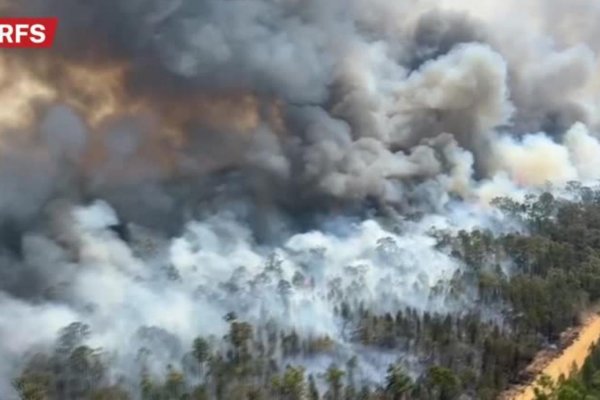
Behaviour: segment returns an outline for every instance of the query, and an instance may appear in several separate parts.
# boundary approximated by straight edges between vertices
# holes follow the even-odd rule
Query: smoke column
[[[309,0],[137,0],[133,1],[17,0],[0,3],[3,15],[54,15],[61,20],[55,49],[38,52],[1,52],[0,57],[0,365],[0,398],[14,398],[11,383],[26,354],[53,346],[60,329],[76,321],[90,325],[89,345],[102,348],[115,359],[113,375],[137,378],[136,355],[141,345],[156,349],[151,357],[157,370],[178,361],[197,335],[225,335],[228,327],[222,316],[230,312],[259,325],[268,321],[309,336],[333,337],[341,352],[362,354],[349,342],[334,309],[342,300],[380,312],[392,312],[401,307],[452,312],[472,305],[471,295],[452,297],[447,287],[461,263],[437,245],[434,230],[519,229],[489,204],[497,196],[520,197],[551,184],[559,187],[571,181],[591,182],[600,178],[598,71],[600,3],[592,0],[465,1]],[[383,358],[372,369],[384,368]]]

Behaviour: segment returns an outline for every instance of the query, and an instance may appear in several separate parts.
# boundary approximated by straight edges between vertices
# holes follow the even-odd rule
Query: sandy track
[[[558,380],[561,375],[568,376],[571,371],[573,364],[580,368],[589,354],[590,346],[596,342],[600,337],[600,315],[594,314],[587,318],[586,321],[578,330],[577,338],[569,346],[564,349],[555,357],[544,363],[543,367],[534,380],[542,374],[546,374],[554,380]],[[534,394],[533,390],[534,386],[533,382],[527,386],[516,387],[510,390],[499,397],[499,400],[534,400]]]

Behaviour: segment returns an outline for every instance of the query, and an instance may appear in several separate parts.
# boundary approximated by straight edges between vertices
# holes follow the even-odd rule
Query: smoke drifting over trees
[[[67,353],[83,342],[111,361],[107,381],[139,396],[138,379],[186,368],[186,355],[198,337],[213,337],[211,351],[230,349],[235,364],[259,352],[256,342],[278,343],[270,357],[283,365],[294,361],[316,375],[356,357],[356,380],[378,385],[385,379],[388,364],[401,360],[412,375],[430,378],[437,397],[456,389],[443,386],[445,370],[428,371],[422,347],[412,352],[410,342],[384,356],[377,345],[402,342],[401,332],[421,332],[410,325],[429,312],[456,318],[458,336],[471,317],[499,342],[514,321],[505,315],[516,307],[509,295],[482,304],[482,285],[466,272],[473,266],[455,241],[484,230],[496,246],[477,262],[483,272],[508,278],[520,267],[501,238],[530,234],[537,220],[535,212],[525,221],[493,199],[502,197],[544,208],[526,195],[549,190],[561,199],[575,196],[562,188],[574,181],[585,187],[600,178],[598,22],[600,9],[594,0],[552,0],[459,2],[363,0],[145,0],[123,1],[30,0],[0,3],[4,15],[55,15],[61,20],[54,50],[34,52],[0,53],[0,354],[0,398],[16,398],[14,379],[32,355],[53,353],[70,331],[80,331]],[[382,339],[377,332],[357,342],[356,331],[369,315],[375,320],[410,308],[410,313],[394,322],[403,326],[395,339]],[[292,332],[321,350],[292,351],[268,337],[268,332]],[[231,328],[242,329],[247,322],[254,331],[254,339],[233,340]],[[329,393],[335,398],[335,369],[313,385],[332,383]],[[403,375],[391,368],[392,387],[403,387]],[[201,383],[204,373],[197,373],[189,385]],[[512,367],[521,366],[527,357],[520,354]]]

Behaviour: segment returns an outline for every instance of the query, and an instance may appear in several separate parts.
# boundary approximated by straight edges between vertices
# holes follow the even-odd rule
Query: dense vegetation
[[[146,354],[152,350],[141,348],[139,355],[140,374],[138,382],[116,381],[108,372],[109,357],[101,351],[86,346],[87,326],[76,323],[64,329],[53,354],[34,354],[14,384],[24,400],[60,399],[81,399],[105,400],[137,398],[130,393],[140,393],[143,400],[208,399],[236,400],[281,399],[374,400],[433,399],[448,400],[460,398],[493,399],[510,384],[528,378],[519,374],[542,347],[557,342],[562,331],[577,323],[581,311],[598,301],[600,294],[600,192],[572,185],[570,191],[571,200],[558,200],[549,193],[528,197],[523,203],[499,198],[495,205],[527,227],[527,232],[496,235],[486,231],[461,232],[457,235],[439,234],[439,245],[464,261],[465,268],[452,279],[451,295],[458,296],[469,288],[476,288],[477,308],[483,312],[467,311],[447,315],[422,313],[410,309],[398,310],[396,314],[377,315],[368,310],[341,302],[338,308],[340,319],[344,321],[350,340],[370,350],[400,355],[409,353],[421,367],[409,369],[403,364],[391,365],[377,385],[360,378],[360,361],[353,356],[342,365],[331,365],[324,373],[312,374],[293,361],[335,352],[336,343],[328,337],[302,337],[295,332],[281,331],[272,326],[253,326],[233,315],[226,315],[231,331],[223,338],[197,338],[178,368],[168,365],[161,379],[144,367]],[[595,351],[580,376],[568,381],[565,387],[592,393],[597,389],[600,351]],[[145,335],[162,335],[146,327]],[[587,397],[559,397],[563,399],[583,399]]]

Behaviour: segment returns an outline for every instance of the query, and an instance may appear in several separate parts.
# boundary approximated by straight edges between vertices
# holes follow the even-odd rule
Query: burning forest
[[[56,16],[59,22],[54,48],[1,50],[0,60],[0,398],[36,400],[193,400],[305,400],[494,399],[507,387],[527,379],[522,373],[538,351],[553,345],[600,299],[600,30],[600,3],[593,0],[460,1],[432,0],[7,0],[0,2],[2,16]]]

